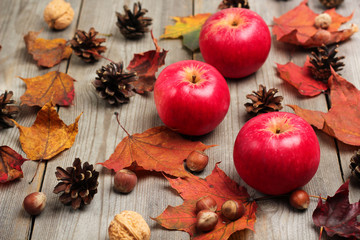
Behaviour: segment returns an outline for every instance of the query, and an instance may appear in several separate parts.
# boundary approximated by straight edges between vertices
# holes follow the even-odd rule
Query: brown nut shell
[[[201,210],[197,215],[197,220],[196,225],[197,229],[203,232],[208,232],[214,229],[218,222],[218,216],[215,212],[208,210]]]
[[[233,200],[229,200],[225,202],[224,202],[221,208],[221,211],[224,216],[228,219],[232,221],[236,220],[240,218],[244,215],[245,211],[245,209],[244,205]]]
[[[27,213],[28,212],[31,215],[35,216],[40,214],[42,212],[46,205],[46,201],[47,199],[45,194],[41,192],[35,192],[30,194],[25,197],[23,203],[23,207]]]
[[[119,214],[115,215],[114,219],[110,223],[108,230],[110,240],[118,240],[122,239],[131,240],[150,240],[150,229],[147,223],[139,213],[132,211],[124,211]]]
[[[215,212],[217,208],[217,204],[214,198],[213,198],[209,196],[206,196],[199,199],[196,204],[196,211],[198,212],[202,210],[208,210],[213,211]]]
[[[209,157],[203,151],[195,150],[190,153],[186,160],[186,165],[189,170],[195,172],[200,172],[204,170],[208,163]]]
[[[70,4],[70,3],[67,2],[63,0],[53,0],[45,7],[43,15],[44,15],[44,19],[47,23],[50,28],[54,28],[55,29],[60,30],[64,29],[70,25],[73,19],[74,15],[74,11]]]
[[[293,191],[289,198],[290,205],[297,209],[302,210],[307,209],[310,203],[310,199],[309,196],[306,191],[302,190],[297,190]]]

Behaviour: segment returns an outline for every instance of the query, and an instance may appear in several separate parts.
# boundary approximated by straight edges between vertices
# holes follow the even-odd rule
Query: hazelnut
[[[323,14],[319,14],[315,19],[315,26],[318,28],[327,29],[330,25],[332,23],[332,19],[330,15],[326,13],[321,13]]]
[[[123,169],[116,172],[116,173],[114,177],[114,190],[121,193],[128,193],[132,191],[136,185],[137,183],[137,178],[136,174],[132,171],[127,169]]]
[[[243,204],[241,202],[240,204],[237,202],[233,200],[229,200],[225,202],[224,202],[221,208],[221,211],[224,216],[228,219],[232,221],[236,220],[240,218],[244,215],[245,211],[245,208]]]
[[[186,160],[186,165],[189,170],[195,172],[199,172],[204,170],[208,163],[208,157],[203,151],[195,150],[190,153]]]
[[[25,197],[23,203],[23,207],[27,213],[28,212],[31,215],[35,216],[40,214],[43,210],[46,204],[46,199],[47,199],[45,194],[41,192],[35,192],[30,194]]]
[[[310,201],[309,195],[308,195],[306,191],[302,190],[296,190],[290,195],[289,199],[290,205],[297,209],[302,210],[307,209],[309,205]]]
[[[197,215],[197,221],[196,225],[197,229],[201,231],[206,232],[210,231],[214,229],[218,222],[218,216],[215,212],[208,210],[201,210]]]
[[[128,239],[129,240],[150,240],[150,229],[147,223],[139,213],[132,211],[124,211],[119,214],[115,215],[114,219],[110,223],[108,230],[110,240]]]
[[[63,0],[53,0],[45,7],[43,15],[44,15],[44,19],[47,23],[50,28],[53,28],[59,30],[64,29],[70,25],[73,19],[74,15],[74,11],[70,4],[71,3],[66,2]]]
[[[215,200],[211,197],[209,195],[198,200],[196,204],[196,211],[198,212],[202,210],[209,210],[215,212],[217,208],[217,204]]]

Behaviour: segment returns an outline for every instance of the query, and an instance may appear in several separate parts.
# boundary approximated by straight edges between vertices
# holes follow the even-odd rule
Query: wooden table
[[[109,62],[103,59],[94,64],[86,64],[74,55],[70,60],[61,63],[60,71],[65,72],[76,79],[75,90],[76,94],[73,107],[59,107],[59,115],[68,125],[83,111],[79,124],[79,132],[73,147],[40,166],[39,172],[32,184],[28,183],[36,169],[36,162],[25,162],[23,166],[24,179],[0,185],[0,239],[107,239],[107,228],[114,215],[124,210],[133,210],[141,213],[151,227],[152,239],[189,239],[188,233],[165,230],[149,218],[158,216],[169,204],[174,206],[182,204],[182,199],[171,189],[167,180],[157,174],[141,175],[138,184],[133,192],[127,195],[116,194],[113,190],[113,177],[110,171],[97,164],[96,169],[100,171],[98,193],[91,204],[82,210],[74,211],[60,203],[57,196],[52,191],[57,182],[54,172],[57,166],[67,167],[71,165],[75,157],[94,164],[108,159],[119,142],[126,136],[117,123],[113,114],[117,110],[120,114],[120,120],[130,133],[140,133],[152,127],[162,124],[156,112],[152,93],[142,96],[138,95],[132,98],[129,104],[113,107],[98,97],[90,82],[96,77],[95,71]],[[26,50],[23,37],[29,31],[43,30],[40,37],[48,39],[59,38],[71,39],[76,29],[88,30],[92,27],[104,34],[113,34],[105,43],[108,49],[104,56],[117,61],[122,60],[127,64],[135,54],[153,49],[153,44],[149,35],[138,41],[125,40],[116,26],[115,11],[123,11],[123,3],[132,7],[133,1],[108,0],[104,1],[90,0],[69,0],[75,11],[75,17],[70,27],[63,31],[50,31],[43,19],[43,11],[48,1],[28,0],[1,0],[0,5],[0,43],[2,47],[0,54],[0,90],[13,90],[16,101],[20,102],[20,96],[25,92],[26,86],[18,76],[26,78],[38,76],[57,69],[57,67],[49,69],[39,68]],[[328,106],[324,95],[312,98],[301,97],[295,89],[278,77],[275,69],[276,63],[284,64],[290,60],[301,66],[305,60],[306,51],[277,41],[273,35],[272,47],[267,61],[255,74],[240,80],[229,80],[228,84],[231,92],[231,102],[229,111],[223,122],[211,133],[199,139],[207,144],[219,145],[206,151],[211,158],[208,167],[199,176],[204,177],[210,174],[216,162],[221,161],[220,168],[241,185],[246,185],[239,177],[234,167],[232,158],[233,146],[236,135],[248,118],[244,106],[247,94],[257,89],[259,84],[279,88],[279,95],[284,96],[283,104],[296,104],[302,107],[316,110],[327,111]],[[256,233],[247,230],[242,232],[241,239],[318,239],[319,231],[312,222],[312,213],[317,203],[316,199],[311,201],[309,209],[304,212],[294,211],[285,200],[272,200],[260,202],[255,227]],[[333,195],[340,185],[350,176],[349,159],[357,148],[348,146],[319,131],[316,131],[321,147],[321,162],[315,177],[303,188],[311,194]],[[153,18],[152,31],[157,39],[163,32],[165,26],[173,23],[171,16],[186,16],[199,13],[213,12],[217,11],[218,0],[169,0],[165,1],[143,0],[143,7],[149,10],[148,15]],[[342,43],[339,49],[341,55],[346,55],[345,66],[342,75],[360,89],[360,34],[355,34],[349,41]],[[271,27],[273,16],[278,17],[299,4],[300,0],[283,1],[267,0],[251,0],[251,9],[259,13]],[[169,51],[166,61],[166,66],[179,60],[190,59],[203,60],[200,53],[192,53],[182,46],[181,40],[159,40],[159,46]],[[42,214],[35,218],[29,216],[22,208],[22,202],[25,196],[33,191],[43,191],[48,197],[47,206]],[[19,141],[19,133],[16,127],[0,131],[0,145],[7,145],[23,155]],[[337,11],[345,16],[356,10],[354,17],[350,22],[360,23],[359,4],[357,0],[346,0]],[[22,106],[22,111],[16,120],[23,126],[31,126],[39,109]],[[360,196],[360,186],[352,183],[350,187],[351,202],[357,201]],[[309,0],[309,6],[320,13],[323,9],[317,0]],[[247,186],[251,195],[261,196],[261,194]],[[293,112],[289,107],[284,107],[284,111]],[[325,233],[322,239],[328,239]]]

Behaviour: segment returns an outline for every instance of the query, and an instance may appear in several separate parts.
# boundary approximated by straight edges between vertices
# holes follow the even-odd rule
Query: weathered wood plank
[[[17,77],[20,76],[27,78],[42,75],[49,71],[53,71],[55,69],[46,69],[37,67],[35,62],[27,52],[23,37],[29,31],[39,31],[43,29],[40,37],[49,39],[56,38],[63,38],[67,39],[71,37],[74,31],[77,18],[75,15],[74,22],[70,27],[63,31],[51,31],[43,19],[43,11],[48,1],[0,1],[0,43],[2,46],[0,53],[0,91],[2,94],[4,90],[12,90],[14,93],[14,98],[19,105],[20,101],[19,98],[25,91],[25,85],[22,80]],[[0,200],[1,204],[0,215],[0,239],[24,239],[28,238],[31,231],[31,223],[32,219],[22,208],[22,202],[25,196],[29,193],[40,190],[45,164],[41,164],[37,175],[32,184],[28,184],[35,172],[36,166],[36,162],[25,162],[23,165],[24,178],[20,180],[5,184],[0,184]],[[17,128],[12,128],[0,131],[0,145],[8,145],[24,157],[27,157],[22,151],[18,138],[19,136]],[[30,108],[23,105],[21,114],[17,118],[18,123],[25,126],[30,126],[35,119],[38,108]],[[80,6],[80,1],[75,0],[70,2],[77,13]],[[61,69],[65,69],[66,65],[66,60],[61,65]]]

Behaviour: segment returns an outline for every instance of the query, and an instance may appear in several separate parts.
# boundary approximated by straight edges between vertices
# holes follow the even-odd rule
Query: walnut
[[[315,19],[315,26],[318,28],[327,29],[330,25],[332,23],[332,19],[330,15],[326,13],[325,13],[318,15]]]
[[[44,18],[50,28],[53,28],[59,30],[64,29],[70,25],[73,19],[74,15],[74,11],[70,4],[71,3],[66,2],[63,0],[53,0],[48,4],[44,10]]]
[[[108,229],[110,240],[117,240],[121,239],[132,240],[150,240],[150,228],[141,215],[136,212],[132,211],[124,211],[119,214],[115,215],[114,219],[111,222]]]

